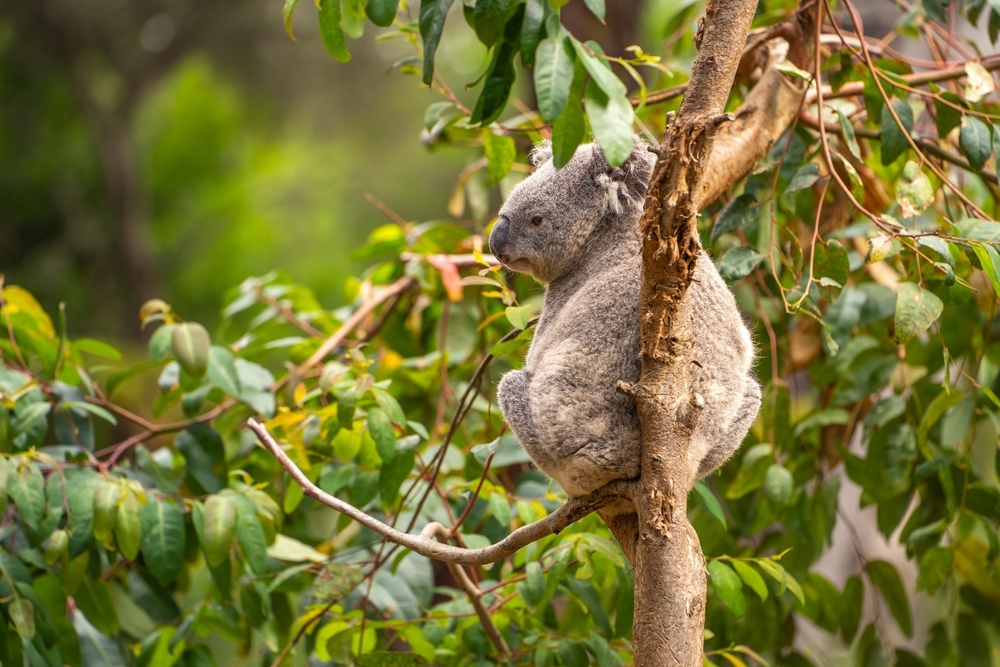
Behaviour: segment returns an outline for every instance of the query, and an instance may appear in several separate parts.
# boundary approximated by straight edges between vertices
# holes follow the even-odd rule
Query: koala
[[[557,170],[553,164],[550,144],[542,143],[531,153],[536,170],[510,193],[489,238],[490,251],[510,270],[527,273],[546,286],[543,308],[523,369],[504,373],[497,391],[503,418],[536,464],[572,497],[588,494],[611,481],[639,477],[641,446],[640,427],[634,400],[616,391],[617,381],[636,382],[640,374],[639,347],[640,236],[638,224],[656,157],[638,137],[631,156],[621,167],[610,168],[598,144],[580,145],[567,165]],[[690,446],[689,473],[691,483],[719,468],[737,450],[756,417],[761,403],[761,390],[751,371],[755,349],[733,295],[703,249],[690,288],[694,337],[691,389],[704,399],[704,407]]]

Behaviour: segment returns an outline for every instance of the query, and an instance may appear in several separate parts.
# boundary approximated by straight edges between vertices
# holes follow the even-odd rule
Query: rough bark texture
[[[693,339],[688,290],[699,252],[696,224],[705,172],[756,7],[756,0],[709,0],[700,35],[699,51],[685,97],[677,114],[668,125],[660,153],[671,158],[658,162],[650,185],[640,226],[643,236],[643,275],[640,299],[641,373],[638,384],[625,388],[636,400],[643,436],[642,472],[635,498],[640,533],[632,550],[636,584],[633,640],[636,667],[682,666],[693,667],[702,664],[705,602],[707,585],[703,555],[697,535],[688,522],[686,502],[691,482],[687,459],[690,438],[701,407],[689,394],[689,369]]]

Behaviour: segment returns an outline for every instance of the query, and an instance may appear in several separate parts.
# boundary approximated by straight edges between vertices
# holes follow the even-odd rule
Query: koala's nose
[[[490,235],[489,242],[490,248],[494,255],[502,262],[506,259],[503,254],[504,246],[509,234],[510,225],[509,220],[505,217],[500,217],[494,226]]]

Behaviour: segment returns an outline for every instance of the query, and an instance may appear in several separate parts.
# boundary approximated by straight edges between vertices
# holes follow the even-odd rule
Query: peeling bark
[[[640,297],[641,375],[637,385],[622,388],[636,400],[643,437],[641,475],[634,498],[640,532],[632,550],[636,584],[633,638],[636,667],[682,666],[693,667],[702,663],[705,606],[707,586],[704,558],[698,537],[687,519],[687,497],[691,483],[687,460],[690,439],[700,413],[700,404],[689,395],[689,370],[693,340],[690,301],[687,288],[692,279],[700,248],[695,225],[704,186],[704,175],[735,76],[756,6],[756,0],[710,0],[698,38],[700,48],[684,100],[676,116],[670,120],[659,153],[670,158],[658,161],[649,187],[640,226],[643,238],[642,281]]]

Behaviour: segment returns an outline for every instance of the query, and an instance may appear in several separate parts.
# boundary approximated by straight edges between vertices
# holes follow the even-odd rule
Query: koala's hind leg
[[[700,462],[697,474],[698,479],[706,476],[720,467],[729,460],[741,444],[757,416],[761,403],[761,387],[754,378],[748,376],[743,401],[728,431],[706,455]]]

